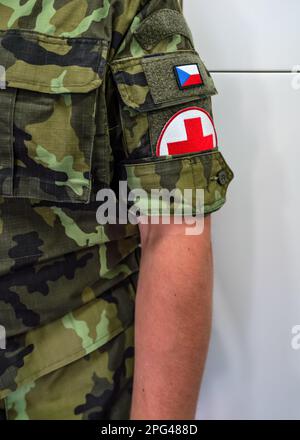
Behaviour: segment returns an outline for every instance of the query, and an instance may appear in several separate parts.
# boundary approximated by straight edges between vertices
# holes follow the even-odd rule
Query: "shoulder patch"
[[[208,112],[199,107],[189,107],[175,113],[169,120],[164,127],[159,137],[156,148],[156,156],[173,155],[199,152],[211,150],[217,147],[217,136],[213,121]]]
[[[179,88],[182,89],[203,85],[203,79],[200,72],[199,68],[197,64],[188,64],[184,65],[174,66],[174,70]]]

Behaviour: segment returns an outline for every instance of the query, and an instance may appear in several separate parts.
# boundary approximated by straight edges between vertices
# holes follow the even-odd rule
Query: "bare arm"
[[[211,324],[212,260],[210,225],[210,216],[206,216],[204,230],[201,235],[191,236],[185,235],[186,225],[140,225],[142,244],[142,258],[136,300],[135,343],[135,356],[134,379],[131,413],[131,419],[174,419],[194,419],[199,390],[209,342]]]

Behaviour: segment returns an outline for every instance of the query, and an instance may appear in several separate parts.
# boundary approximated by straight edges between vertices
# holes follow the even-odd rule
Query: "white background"
[[[300,419],[300,351],[292,348],[292,328],[300,323],[300,165],[300,87],[297,91],[293,85],[300,83],[292,72],[293,66],[300,65],[300,0],[256,0],[184,0],[184,13],[193,33],[197,50],[213,76],[219,94],[213,98],[215,120],[221,151],[236,175],[228,190],[227,202],[221,210],[213,214],[213,235],[215,275],[213,332],[197,412],[197,419]]]

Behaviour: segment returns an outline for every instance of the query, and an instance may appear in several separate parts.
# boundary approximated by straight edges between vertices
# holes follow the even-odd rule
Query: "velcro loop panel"
[[[148,17],[144,19],[134,34],[140,45],[146,50],[150,50],[158,44],[162,40],[173,35],[182,35],[189,39],[193,46],[193,39],[191,31],[182,13],[169,9],[161,9],[154,12]]]
[[[113,61],[110,65],[118,90],[123,101],[127,106],[141,112],[149,111],[170,106],[177,103],[186,102],[212,95],[217,94],[213,79],[208,72],[198,53],[194,50],[179,50],[179,51],[135,58],[124,58],[119,60]],[[194,63],[198,65],[203,81],[203,84],[184,89],[179,88],[174,70],[175,66]]]
[[[144,57],[142,61],[143,67],[151,93],[153,100],[156,104],[161,104],[166,102],[175,101],[192,97],[209,96],[216,94],[217,92],[212,79],[209,75],[204,65],[196,51],[177,51],[176,53],[159,56],[155,58],[153,57]],[[188,88],[183,90],[179,88],[174,71],[175,66],[180,65],[187,65],[190,64],[197,64],[203,80],[203,84]]]

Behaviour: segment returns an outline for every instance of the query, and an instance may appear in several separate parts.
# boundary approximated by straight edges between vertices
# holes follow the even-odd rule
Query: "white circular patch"
[[[156,156],[172,155],[205,151],[211,150],[217,147],[217,137],[213,121],[208,112],[201,108],[197,107],[190,107],[179,111],[173,115],[164,127],[157,142],[156,151]]]

